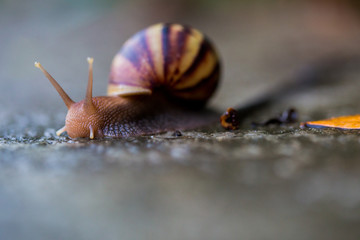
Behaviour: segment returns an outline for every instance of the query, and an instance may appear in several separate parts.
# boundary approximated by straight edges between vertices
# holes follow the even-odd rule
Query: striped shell
[[[116,95],[125,96],[143,94],[150,94],[156,90],[160,90],[173,97],[198,102],[205,102],[214,92],[218,82],[220,74],[220,66],[219,59],[212,45],[201,32],[193,28],[177,24],[156,24],[145,29],[139,32],[129,39],[125,43],[121,49],[114,58],[112,63],[108,91],[108,95]]]

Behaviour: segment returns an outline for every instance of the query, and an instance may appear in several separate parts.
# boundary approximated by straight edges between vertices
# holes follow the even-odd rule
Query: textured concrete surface
[[[359,100],[360,78],[359,63],[351,62],[330,75],[324,74],[325,84],[294,93],[257,112],[245,120],[240,130],[228,132],[215,125],[193,131],[184,131],[180,137],[174,137],[171,132],[157,135],[115,140],[72,140],[65,136],[55,137],[55,130],[62,127],[66,112],[62,102],[43,76],[33,65],[34,60],[39,60],[75,100],[80,100],[84,94],[87,76],[86,56],[95,57],[94,95],[104,95],[111,59],[124,41],[137,30],[159,21],[188,23],[206,32],[217,45],[225,66],[223,81],[217,94],[208,106],[221,111],[231,106],[249,101],[296,78],[298,70],[315,62],[359,53],[360,21],[355,9],[339,3],[316,1],[287,3],[276,1],[250,3],[191,1],[177,1],[171,4],[158,0],[153,2],[133,1],[99,3],[72,2],[10,1],[0,2],[0,239],[360,239],[360,136],[358,131],[300,129],[298,124],[251,129],[251,121],[261,121],[278,114],[286,108],[296,107],[299,113],[299,120],[303,121],[360,112]]]

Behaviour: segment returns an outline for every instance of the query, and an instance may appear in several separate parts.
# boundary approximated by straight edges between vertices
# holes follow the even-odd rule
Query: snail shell
[[[220,65],[218,56],[213,46],[205,36],[199,31],[193,28],[177,24],[164,24],[160,23],[149,27],[137,33],[126,42],[118,53],[114,57],[111,67],[109,84],[108,89],[108,95],[112,96],[117,95],[122,96],[151,94],[155,91],[159,91],[168,96],[179,99],[184,102],[199,103],[201,104],[206,102],[214,92],[218,83],[220,75]]]

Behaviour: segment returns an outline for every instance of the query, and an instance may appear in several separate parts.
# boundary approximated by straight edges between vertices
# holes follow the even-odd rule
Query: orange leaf
[[[301,124],[302,127],[321,128],[329,128],[350,129],[360,129],[360,115],[354,115],[350,116],[344,116],[336,117],[328,119],[316,121],[312,121],[306,122]]]

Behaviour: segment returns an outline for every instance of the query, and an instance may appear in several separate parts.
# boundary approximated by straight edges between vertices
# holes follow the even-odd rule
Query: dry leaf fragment
[[[237,130],[240,124],[240,117],[238,111],[232,108],[228,108],[224,114],[220,117],[220,122],[223,127],[228,130]]]
[[[355,129],[360,129],[360,115],[354,115],[350,116],[344,116],[336,117],[328,119],[316,121],[310,121],[302,123],[301,122],[301,127],[322,128],[329,128],[348,129],[348,130]]]

